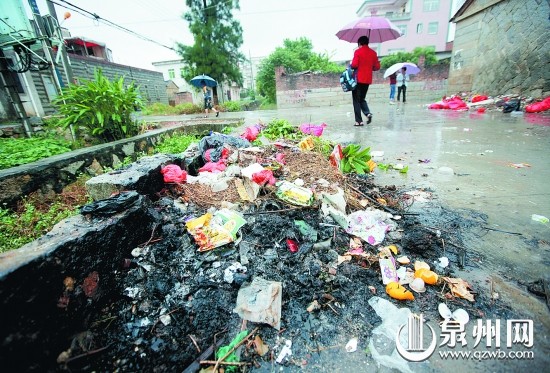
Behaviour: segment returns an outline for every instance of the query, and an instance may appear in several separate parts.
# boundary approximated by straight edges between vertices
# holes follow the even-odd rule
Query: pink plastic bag
[[[161,169],[161,174],[165,175],[164,176],[164,182],[167,183],[182,183],[186,181],[187,173],[186,171],[182,170],[179,166],[171,164],[166,166]]]
[[[263,186],[264,184],[274,185],[276,181],[271,170],[266,169],[259,172],[254,173],[252,176],[252,180],[256,183]]]
[[[299,126],[299,130],[303,133],[305,134],[309,134],[318,137],[320,137],[322,134],[325,127],[326,129],[327,125],[325,122],[319,125],[315,125],[310,123],[304,123]]]
[[[207,163],[197,171],[201,172],[220,172],[225,170],[226,166],[223,160],[221,160],[217,162],[209,162]]]
[[[545,111],[550,109],[550,97],[547,97],[547,98],[540,102],[535,103],[528,105],[525,107],[525,111],[529,113],[533,113]]]
[[[285,155],[284,153],[276,153],[275,157],[276,161],[282,165],[284,165],[286,164]]]
[[[255,126],[250,126],[246,128],[244,133],[239,136],[251,142],[257,139],[258,136],[261,130],[261,129],[260,125],[253,125]]]

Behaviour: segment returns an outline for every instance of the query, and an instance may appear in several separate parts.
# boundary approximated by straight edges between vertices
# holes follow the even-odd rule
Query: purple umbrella
[[[339,39],[347,41],[355,44],[360,36],[369,36],[369,43],[379,43],[390,40],[394,40],[401,36],[401,33],[397,27],[390,21],[386,18],[382,17],[363,17],[352,22],[343,27],[343,28],[335,34]]]

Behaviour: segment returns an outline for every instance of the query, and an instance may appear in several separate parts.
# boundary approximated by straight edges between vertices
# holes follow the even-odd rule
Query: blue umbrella
[[[196,76],[190,80],[190,83],[194,86],[200,88],[203,86],[203,82],[209,87],[213,87],[217,86],[217,82],[212,78],[211,77],[204,74],[203,74]]]

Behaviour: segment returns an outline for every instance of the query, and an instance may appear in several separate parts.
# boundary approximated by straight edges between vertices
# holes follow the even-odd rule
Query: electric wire
[[[83,15],[87,17],[106,24],[110,26],[120,30],[128,33],[141,39],[158,45],[173,51],[177,51],[174,48],[161,43],[140,34],[129,29],[119,25],[100,16],[95,13],[90,12],[71,3],[67,1],[63,0],[58,0],[67,5],[60,4],[54,1],[50,0],[50,2],[63,8],[75,11],[79,11]],[[69,6],[73,8],[69,8]],[[87,14],[83,14],[83,12]]]

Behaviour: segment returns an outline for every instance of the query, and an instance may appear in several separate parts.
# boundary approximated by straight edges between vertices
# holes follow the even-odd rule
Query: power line
[[[103,22],[108,25],[128,33],[133,35],[139,38],[153,43],[168,49],[176,52],[177,51],[173,48],[151,39],[126,28],[104,18],[96,14],[79,7],[64,0],[58,0],[60,1],[68,5],[68,6],[60,4],[52,0],[48,0],[50,2],[63,8],[71,10],[83,15],[88,18],[93,19],[99,22]],[[69,6],[73,8],[69,8]]]

